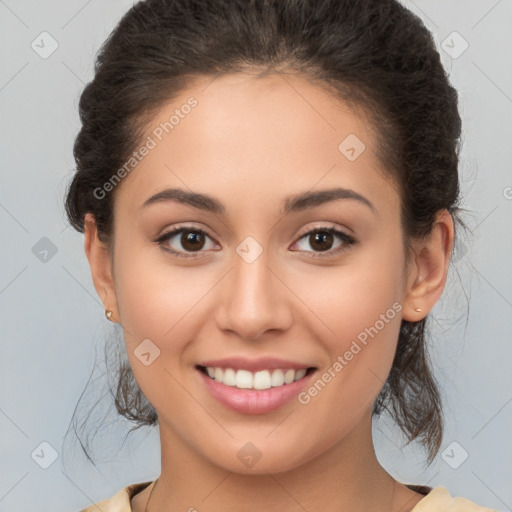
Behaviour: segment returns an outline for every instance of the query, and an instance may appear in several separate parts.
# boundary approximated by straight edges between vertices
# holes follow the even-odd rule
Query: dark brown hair
[[[79,105],[81,125],[74,147],[77,169],[68,189],[65,204],[69,221],[76,230],[83,233],[85,212],[94,213],[101,239],[111,247],[113,228],[112,208],[116,190],[100,200],[93,192],[108,181],[133,152],[149,122],[161,106],[183,91],[195,76],[212,76],[252,69],[265,73],[280,72],[295,73],[323,87],[368,115],[378,138],[378,156],[400,191],[404,247],[410,249],[410,240],[430,234],[437,211],[448,209],[457,224],[464,226],[459,214],[458,159],[461,129],[457,93],[450,84],[431,35],[419,18],[395,0],[147,0],[135,4],[124,16],[100,49],[96,59],[94,79],[84,88]],[[426,345],[426,319],[416,322],[402,321],[397,349],[389,377],[374,404],[375,416],[387,409],[410,442],[416,439],[427,449],[429,464],[440,449],[443,432],[441,397],[432,373]],[[157,413],[139,389],[126,358],[119,363],[115,404],[119,413],[139,426],[157,424]]]

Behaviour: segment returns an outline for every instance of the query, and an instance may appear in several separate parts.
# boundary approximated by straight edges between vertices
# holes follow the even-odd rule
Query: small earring
[[[420,308],[415,308],[415,311],[418,312],[422,312],[424,311]]]
[[[113,314],[114,313],[110,310],[105,310],[105,314],[106,318],[110,321],[112,321],[111,319]]]

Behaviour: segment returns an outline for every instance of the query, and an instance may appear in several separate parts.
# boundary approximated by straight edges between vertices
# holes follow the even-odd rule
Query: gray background
[[[0,163],[0,269],[1,368],[0,373],[0,511],[72,511],[109,497],[129,483],[154,479],[159,474],[160,458],[157,430],[139,429],[122,444],[129,424],[108,421],[96,439],[97,468],[88,463],[79,448],[63,442],[75,406],[92,371],[97,347],[100,364],[103,342],[120,332],[105,319],[102,305],[94,289],[83,247],[83,237],[66,225],[63,207],[64,191],[73,171],[72,143],[78,129],[77,101],[84,84],[92,78],[94,54],[131,2],[126,0],[0,1],[1,72],[0,77],[1,140]],[[429,468],[425,468],[423,453],[416,445],[399,450],[401,440],[396,427],[384,420],[374,425],[377,453],[384,466],[402,482],[446,486],[453,495],[461,495],[501,511],[512,510],[512,342],[509,323],[512,316],[512,170],[512,67],[510,59],[512,44],[512,0],[419,0],[405,4],[420,16],[433,33],[453,83],[459,91],[464,128],[461,173],[466,220],[474,235],[461,241],[445,294],[434,310],[432,355],[445,402],[446,434],[440,454]],[[45,59],[30,46],[34,40],[39,52],[51,50],[51,39],[39,35],[46,30],[59,45],[55,52]],[[52,450],[41,442],[49,443],[59,457],[46,469],[40,466],[51,463]],[[466,40],[470,47],[459,56]]]

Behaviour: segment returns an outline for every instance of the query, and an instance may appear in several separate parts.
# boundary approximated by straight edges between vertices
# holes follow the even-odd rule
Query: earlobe
[[[102,301],[105,310],[112,310],[115,317],[117,310],[117,305],[109,251],[105,244],[99,240],[95,217],[90,213],[86,213],[84,220],[84,248],[89,264],[92,278],[95,289]]]
[[[445,208],[437,214],[432,231],[428,236],[414,242],[414,261],[411,265],[405,299],[403,305],[403,319],[416,322],[424,318],[435,305],[443,292],[446,282],[449,264],[452,252],[454,240],[454,228],[452,216]]]

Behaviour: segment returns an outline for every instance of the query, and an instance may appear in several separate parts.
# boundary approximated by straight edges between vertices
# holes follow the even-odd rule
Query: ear
[[[84,236],[85,234],[84,247],[85,251],[90,267],[93,281],[96,291],[103,302],[104,308],[114,311],[111,320],[114,321],[118,316],[118,310],[116,298],[110,254],[108,249],[105,243],[99,240],[96,222],[92,213],[86,213],[84,220]]]
[[[406,294],[403,303],[403,319],[416,322],[426,316],[434,306],[443,292],[446,282],[448,269],[454,242],[454,228],[452,215],[444,208],[437,215],[431,234],[413,243],[414,252],[408,274]],[[421,308],[420,312],[415,310]]]

